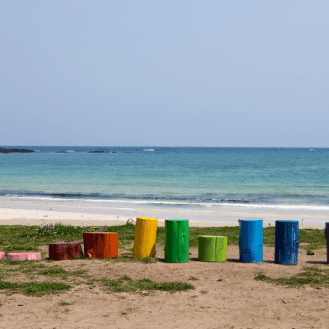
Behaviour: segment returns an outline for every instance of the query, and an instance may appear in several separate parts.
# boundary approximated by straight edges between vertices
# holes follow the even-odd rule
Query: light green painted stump
[[[198,257],[200,261],[208,261],[221,262],[226,261],[227,245],[227,237],[221,236],[199,236],[198,239]]]

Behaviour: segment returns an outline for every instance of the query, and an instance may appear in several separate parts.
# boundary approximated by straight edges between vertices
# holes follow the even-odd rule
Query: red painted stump
[[[108,232],[92,232],[90,233],[83,233],[84,247],[84,251],[85,255],[90,257],[97,258],[118,258],[118,233]]]
[[[53,260],[57,260],[72,259],[81,255],[81,247],[79,242],[62,242],[58,243],[53,243],[49,244],[49,259]]]

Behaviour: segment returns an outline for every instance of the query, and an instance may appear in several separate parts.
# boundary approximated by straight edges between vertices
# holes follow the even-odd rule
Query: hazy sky
[[[185,1],[178,0],[84,1],[65,0],[16,1],[0,0],[0,145],[28,145],[169,146],[272,146],[329,147],[329,0],[262,1],[243,0]]]

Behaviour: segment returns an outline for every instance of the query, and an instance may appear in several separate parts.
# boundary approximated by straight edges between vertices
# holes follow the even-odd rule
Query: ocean
[[[62,200],[74,200],[96,202],[120,202],[129,208],[136,204],[146,204],[158,207],[181,207],[221,205],[237,205],[247,207],[263,207],[325,209],[329,209],[329,148],[228,148],[192,147],[74,147],[20,146],[38,151],[35,153],[17,154],[0,154],[0,198],[14,197],[19,199]]]

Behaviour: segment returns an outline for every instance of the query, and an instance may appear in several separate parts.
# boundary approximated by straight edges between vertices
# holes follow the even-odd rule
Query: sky
[[[291,0],[261,1],[247,0],[171,0],[161,1],[125,0],[121,1],[103,0],[88,1],[78,0],[29,0],[0,0],[0,145],[99,146],[207,146],[230,147],[329,147],[328,131],[329,123],[329,1]]]

